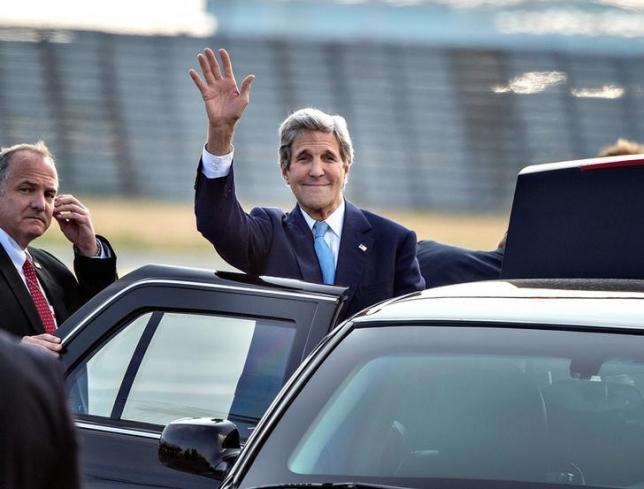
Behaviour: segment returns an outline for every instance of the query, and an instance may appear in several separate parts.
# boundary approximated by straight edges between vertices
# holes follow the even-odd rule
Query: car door
[[[70,391],[70,400],[79,431],[82,470],[86,488],[165,487],[192,488],[217,486],[214,481],[164,468],[157,460],[158,440],[164,425],[175,419],[188,416],[205,416],[230,419],[238,425],[243,442],[287,378],[330,328],[339,302],[337,297],[282,290],[270,290],[241,285],[237,286],[192,283],[181,281],[142,281],[119,292],[87,317],[87,313],[60,328],[65,344],[63,359]]]

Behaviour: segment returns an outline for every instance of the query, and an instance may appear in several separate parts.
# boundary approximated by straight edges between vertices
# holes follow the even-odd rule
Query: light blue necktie
[[[333,254],[330,248],[324,239],[325,234],[329,228],[329,225],[323,221],[318,221],[314,224],[313,229],[315,238],[314,245],[316,253],[322,272],[324,284],[334,284],[335,268],[335,262]]]

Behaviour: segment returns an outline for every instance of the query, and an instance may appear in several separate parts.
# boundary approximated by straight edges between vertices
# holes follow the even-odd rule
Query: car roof
[[[506,281],[486,281],[439,287],[411,294],[376,305],[354,318],[355,325],[385,321],[450,321],[566,325],[644,329],[644,280],[584,279],[531,279]]]

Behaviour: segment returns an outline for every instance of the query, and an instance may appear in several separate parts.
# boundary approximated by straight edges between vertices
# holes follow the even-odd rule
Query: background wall
[[[61,175],[61,190],[79,195],[90,204],[97,230],[110,237],[130,267],[152,261],[222,267],[208,244],[196,233],[191,205],[194,175],[205,133],[203,106],[186,70],[197,66],[195,54],[206,46],[227,48],[232,54],[237,75],[256,74],[251,104],[237,130],[236,169],[240,197],[247,206],[258,204],[292,207],[292,196],[280,179],[276,160],[277,126],[290,112],[305,105],[345,115],[356,146],[356,162],[346,194],[358,204],[379,211],[417,231],[418,236],[481,248],[493,248],[505,229],[517,171],[528,164],[589,157],[619,137],[644,140],[644,0],[171,0],[161,3],[150,0],[100,2],[23,0],[0,10],[0,145],[44,139],[56,153]],[[54,228],[43,238],[47,246],[67,245]]]
[[[393,42],[343,42],[236,38],[220,36],[209,38],[122,35],[79,31],[24,31],[5,29],[0,44],[0,144],[45,139],[55,151],[61,170],[63,190],[97,196],[141,197],[176,201],[190,198],[196,165],[205,136],[205,121],[200,98],[186,71],[196,64],[195,54],[206,45],[229,48],[239,78],[255,72],[252,99],[236,134],[236,157],[240,196],[247,201],[290,205],[291,197],[280,179],[276,161],[277,128],[282,119],[301,106],[314,106],[346,116],[354,139],[357,157],[347,195],[362,206],[410,210],[509,211],[516,172],[526,164],[589,157],[618,137],[641,138],[644,118],[643,90],[644,57],[638,55],[565,53],[545,50],[437,47]]]

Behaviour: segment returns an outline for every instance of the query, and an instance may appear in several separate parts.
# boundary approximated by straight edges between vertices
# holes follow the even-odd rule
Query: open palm
[[[214,53],[211,49],[207,49],[202,53],[197,54],[203,78],[192,68],[189,73],[200,92],[204,101],[209,122],[212,127],[233,127],[242,114],[250,98],[250,89],[254,76],[249,74],[243,81],[240,89],[237,85],[234,75],[230,58],[227,52],[222,49],[218,51],[222,61],[223,75]]]

